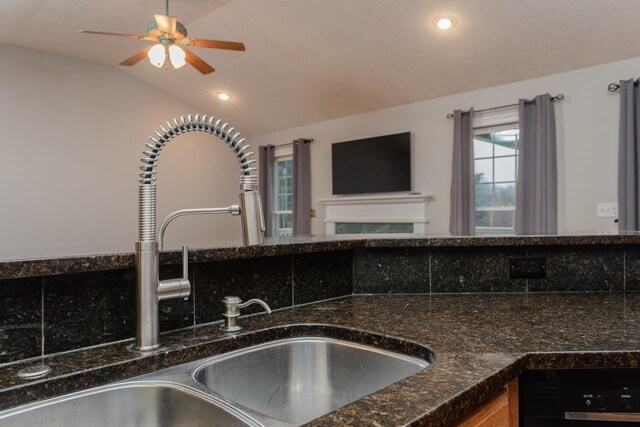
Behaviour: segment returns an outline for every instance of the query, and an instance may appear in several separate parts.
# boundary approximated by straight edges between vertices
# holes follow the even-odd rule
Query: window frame
[[[474,154],[473,159],[475,172],[475,164],[477,160],[486,160],[491,159],[491,168],[492,174],[491,181],[484,183],[476,183],[474,177],[474,193],[477,191],[478,185],[484,185],[491,186],[491,191],[492,201],[495,196],[495,186],[502,184],[513,184],[515,193],[517,191],[518,179],[519,143],[514,154],[495,155],[495,143],[492,144],[492,156],[475,157],[475,135],[487,134],[506,130],[519,129],[519,119],[517,109],[509,111],[502,111],[492,114],[486,114],[478,119],[474,118],[473,130],[474,148]],[[515,234],[515,220],[517,207],[515,201],[513,206],[477,206],[477,200],[474,209],[474,216],[480,212],[489,212],[489,223],[488,227],[475,225],[475,233],[478,235],[510,235]],[[496,181],[496,172],[495,167],[496,159],[502,159],[514,157],[515,166],[515,176],[513,181]],[[512,219],[513,227],[506,227],[494,226],[494,213],[501,212],[512,212]],[[521,142],[518,135],[518,143]]]
[[[291,236],[293,232],[293,228],[280,228],[279,221],[281,215],[289,215],[293,216],[293,210],[282,210],[278,209],[279,206],[278,201],[278,197],[282,195],[291,195],[293,198],[293,188],[291,188],[291,193],[279,193],[279,178],[281,178],[278,174],[278,162],[287,161],[293,161],[293,151],[292,147],[285,147],[283,148],[276,148],[274,155],[273,174],[273,187],[274,191],[273,198],[273,202],[274,210],[272,214],[273,223],[273,235],[278,237]],[[291,184],[293,185],[292,179],[293,175],[284,177],[287,178],[291,178]]]

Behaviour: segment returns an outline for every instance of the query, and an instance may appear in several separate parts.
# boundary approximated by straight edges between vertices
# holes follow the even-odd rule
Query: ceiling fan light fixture
[[[166,49],[164,45],[160,44],[155,44],[147,53],[147,55],[151,64],[157,68],[161,68],[164,64],[166,60]]]
[[[128,67],[136,65],[146,57],[154,67],[161,68],[165,66],[168,56],[172,66],[176,69],[181,68],[187,64],[192,66],[203,75],[211,74],[215,69],[192,51],[190,47],[219,49],[243,52],[245,48],[244,44],[240,42],[192,38],[187,38],[187,30],[183,24],[177,21],[177,18],[169,15],[169,0],[165,0],[165,14],[154,14],[154,19],[147,26],[146,34],[129,34],[83,30],[79,32],[90,34],[122,37],[132,39],[155,42],[152,46],[148,45],[131,56],[121,61],[119,65]]]
[[[171,63],[176,70],[182,67],[186,64],[186,54],[184,50],[180,47],[176,45],[170,45],[169,48],[169,56]]]

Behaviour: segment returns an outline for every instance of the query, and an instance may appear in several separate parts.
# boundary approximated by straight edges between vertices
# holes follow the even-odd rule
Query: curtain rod
[[[273,146],[276,147],[281,147],[286,146],[293,145],[293,142],[289,142],[291,143],[286,143],[275,145]],[[310,143],[314,142],[314,139],[312,138],[301,138],[304,139]]]
[[[512,104],[495,107],[488,108],[479,110],[474,110],[474,114],[479,113],[498,110],[516,107],[520,104],[515,103],[517,104]],[[551,98],[552,101],[556,101],[563,100],[565,96],[565,95],[561,93]],[[454,114],[453,113],[449,113],[448,115],[447,113],[447,118],[453,118]]]
[[[617,83],[610,83],[607,88],[609,92],[616,92],[620,87],[621,86]],[[637,80],[634,82],[634,86],[638,86],[640,80]]]

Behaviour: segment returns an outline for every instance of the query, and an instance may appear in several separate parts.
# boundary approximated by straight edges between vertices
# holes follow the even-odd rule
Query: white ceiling
[[[244,42],[248,50],[243,53],[197,48],[197,53],[217,70],[206,77],[189,67],[178,70],[159,70],[144,61],[134,67],[121,69],[189,103],[202,111],[223,117],[248,135],[255,134],[442,96],[633,57],[640,56],[640,0],[229,0],[171,0],[170,12],[186,25],[191,36]],[[0,42],[59,53],[112,65],[131,55],[143,45],[141,41],[77,34],[78,29],[133,33],[142,33],[155,12],[164,12],[164,1],[158,0],[0,0]],[[459,23],[452,31],[440,32],[432,24],[433,17],[452,13]],[[234,96],[231,102],[223,103],[213,97],[216,90],[226,90]]]

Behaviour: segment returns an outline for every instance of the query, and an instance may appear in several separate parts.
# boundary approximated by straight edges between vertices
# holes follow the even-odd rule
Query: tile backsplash
[[[499,292],[565,292],[569,291],[584,292],[619,292],[640,290],[640,248],[636,246],[585,245],[581,246],[525,246],[467,247],[359,248],[354,251],[354,293],[420,293]],[[546,257],[546,279],[509,279],[509,258],[522,256]]]
[[[131,338],[135,335],[135,269],[123,269],[15,279],[0,280],[0,364],[12,362],[23,359]],[[235,294],[243,299],[262,298],[274,309],[283,308],[319,300],[352,294],[352,276],[353,254],[351,250],[207,262],[190,264],[191,295],[186,301],[179,299],[159,302],[161,332],[222,320],[222,297]],[[160,268],[160,279],[181,276],[181,265],[165,265]],[[246,314],[259,311],[259,307],[253,306],[242,311]]]
[[[330,251],[290,254],[190,263],[192,294],[187,300],[161,301],[160,306],[161,332],[222,320],[222,297],[235,294],[243,299],[262,298],[274,309],[354,294],[386,293],[529,292],[555,291],[566,292],[619,292],[640,290],[640,249],[637,245],[492,246],[440,247],[363,247]],[[0,364],[115,341],[132,338],[135,332],[135,270],[128,267],[120,269],[0,280]],[[545,256],[547,269],[545,279],[510,279],[508,265],[511,256]],[[163,265],[160,272],[161,278],[178,277],[181,273],[180,265]],[[259,307],[249,307],[244,313],[258,312]]]
[[[42,293],[41,278],[26,278],[24,279],[11,279],[0,281],[0,363],[4,363],[40,355],[42,351]]]

